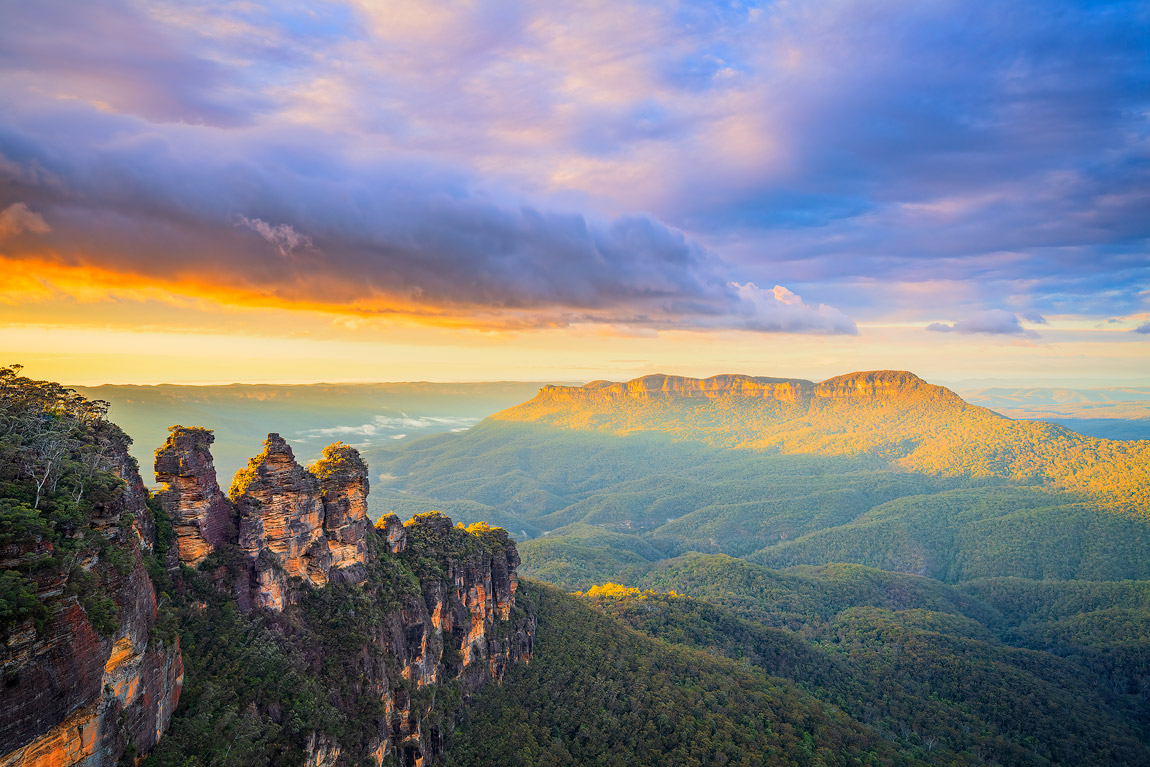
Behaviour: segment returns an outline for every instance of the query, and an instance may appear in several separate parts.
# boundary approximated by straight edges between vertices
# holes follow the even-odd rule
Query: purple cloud
[[[966,319],[951,324],[937,323],[932,323],[925,328],[929,331],[940,332],[953,332],[961,334],[1022,335],[1030,332],[1025,329],[1016,315],[1010,312],[999,309],[992,309],[974,314]]]
[[[977,293],[976,307],[1029,305],[1028,323],[1053,312],[1105,317],[1146,311],[1150,285],[1150,18],[1140,2],[830,2],[672,6],[624,1],[583,8],[491,0],[452,10],[405,3],[139,5],[125,2],[81,4],[49,0],[11,10],[0,33],[0,206],[24,202],[53,222],[47,241],[64,256],[89,238],[124,267],[167,275],[200,258],[247,286],[284,296],[321,274],[332,300],[352,300],[386,289],[429,304],[477,303],[496,311],[535,311],[538,322],[624,320],[653,325],[788,327],[788,311],[808,317],[803,327],[854,328],[805,303],[807,314],[774,297],[750,300],[735,286],[780,284],[855,318],[881,318],[891,305],[885,286],[946,283],[914,317],[968,306],[957,295]]]
[[[1133,329],[1132,332],[1139,334],[1150,334],[1150,322],[1147,322]]]
[[[13,236],[26,232],[37,234],[46,234],[52,230],[40,214],[29,209],[27,205],[22,202],[15,202],[0,211],[0,238]]]

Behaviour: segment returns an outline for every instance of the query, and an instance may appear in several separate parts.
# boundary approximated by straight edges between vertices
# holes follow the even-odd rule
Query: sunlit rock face
[[[305,764],[328,767],[354,763],[432,765],[442,760],[444,712],[432,709],[439,689],[450,682],[461,706],[482,685],[501,680],[510,664],[531,660],[535,631],[535,615],[515,606],[517,549],[505,532],[479,524],[465,530],[440,513],[422,514],[405,524],[390,514],[373,527],[367,515],[368,469],[353,447],[330,445],[310,471],[297,464],[290,447],[279,435],[269,434],[264,451],[238,474],[228,501],[218,489],[210,452],[211,432],[177,426],[156,455],[156,471],[164,486],[161,502],[178,536],[169,549],[169,574],[179,585],[182,570],[174,564],[200,565],[214,551],[245,553],[248,567],[215,566],[206,571],[223,599],[234,599],[241,610],[290,610],[312,589],[361,589],[393,606],[340,660],[381,707],[375,726],[361,743],[340,744],[335,733],[314,732],[302,746]],[[161,553],[144,486],[121,441],[109,446],[109,463],[126,485],[112,500],[94,510],[91,527],[131,554],[103,583],[115,605],[116,623],[102,635],[78,596],[65,596],[67,574],[47,568],[38,577],[39,595],[53,610],[39,631],[31,619],[8,634],[0,651],[0,767],[108,767],[145,756],[160,741],[177,706],[184,679],[179,639],[157,631],[158,601],[142,555],[145,550]],[[0,550],[0,569],[52,554],[52,542],[44,538]],[[78,566],[109,570],[95,547]],[[296,611],[285,627],[307,615]]]
[[[946,399],[961,402],[960,398],[945,388],[929,384],[914,374],[906,371],[870,371],[849,374],[828,379],[816,385],[814,389],[815,400],[844,400],[858,402],[874,402],[893,399],[910,400],[924,397]]]
[[[326,585],[332,556],[324,536],[324,505],[319,479],[296,462],[291,448],[279,434],[268,434],[263,452],[251,460],[248,467],[238,474],[229,492],[239,511],[238,544],[255,563],[254,606],[282,610],[285,605],[299,601],[290,579],[299,578],[315,586]]]
[[[330,570],[328,577],[341,582],[362,582],[366,577],[367,547],[365,536],[371,523],[367,513],[367,498],[369,487],[367,466],[355,449],[342,443],[337,443],[325,448],[322,458],[311,467],[311,472],[319,478],[324,512],[323,528],[330,553]]]
[[[733,374],[718,375],[705,379],[698,379],[660,374],[655,374],[624,382],[595,381],[580,387],[546,385],[540,391],[540,399],[579,402],[602,400],[642,399],[667,395],[679,397],[714,399],[733,397],[768,399],[789,403],[805,402],[810,399],[813,383],[804,380],[755,377]]]
[[[156,480],[162,485],[157,497],[170,519],[178,538],[178,560],[189,566],[196,566],[227,538],[232,528],[232,506],[220,490],[210,450],[215,435],[205,429],[176,426],[171,428],[167,441],[155,453]]]
[[[117,622],[112,633],[100,634],[77,596],[64,592],[69,574],[46,566],[36,576],[37,595],[50,611],[40,629],[30,620],[13,628],[0,647],[0,766],[5,767],[110,767],[117,764],[130,744],[141,755],[156,745],[176,708],[183,682],[183,666],[178,637],[168,642],[153,634],[158,614],[156,594],[143,562],[142,550],[155,547],[154,526],[145,503],[146,495],[134,462],[127,457],[126,444],[114,442],[103,446],[114,472],[126,482],[125,490],[95,510],[90,526],[127,554],[127,560],[110,567],[97,550],[84,552],[80,567],[105,573],[104,593],[113,601]],[[25,557],[52,554],[52,543],[42,539],[30,548],[0,550],[0,571],[10,569]]]
[[[405,550],[407,541],[407,531],[402,521],[394,513],[381,517],[375,525],[383,532],[389,551],[394,554],[400,553]]]

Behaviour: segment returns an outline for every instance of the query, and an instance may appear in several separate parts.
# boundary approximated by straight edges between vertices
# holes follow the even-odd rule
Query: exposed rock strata
[[[807,380],[755,377],[733,374],[724,374],[705,379],[698,379],[660,374],[655,374],[624,382],[595,381],[580,387],[545,385],[540,391],[540,397],[550,399],[593,400],[641,399],[664,395],[681,397],[713,399],[732,396],[771,399],[789,403],[804,402],[810,399],[814,384]]]
[[[31,620],[12,631],[0,651],[0,767],[67,766],[101,767],[115,765],[129,746],[144,754],[156,744],[176,708],[183,680],[183,666],[178,640],[167,643],[152,634],[157,618],[157,596],[144,566],[141,551],[154,545],[152,519],[145,504],[142,482],[122,440],[105,445],[110,467],[127,485],[110,502],[98,506],[90,524],[129,557],[117,567],[102,560],[97,551],[88,552],[82,568],[99,574],[114,604],[119,625],[109,637],[98,633],[77,596],[64,596],[69,572],[44,567],[37,579],[38,594],[50,612],[40,632]],[[52,543],[41,539],[37,551],[5,551],[0,557],[0,570],[11,568],[21,556],[52,553]]]
[[[725,374],[703,379],[658,374],[650,375],[624,382],[596,381],[577,387],[549,385],[543,386],[535,399],[511,410],[518,410],[534,403],[570,403],[574,405],[612,401],[643,401],[661,397],[700,399],[744,398],[770,400],[805,408],[820,401],[849,400],[853,402],[879,401],[918,396],[959,398],[944,388],[929,384],[914,374],[904,371],[869,371],[838,376],[816,384],[808,380],[756,377],[734,374]]]
[[[310,472],[297,464],[290,447],[278,434],[269,435],[263,452],[236,479],[229,502],[219,490],[210,453],[211,432],[176,427],[156,456],[156,472],[164,487],[159,499],[178,536],[170,554],[187,565],[200,564],[215,550],[243,552],[247,567],[221,566],[195,576],[216,584],[221,599],[236,599],[241,609],[291,610],[312,589],[365,589],[367,598],[396,606],[351,643],[363,645],[339,661],[382,707],[362,743],[340,744],[331,733],[315,732],[300,746],[309,765],[333,767],[360,763],[418,765],[436,764],[442,752],[442,724],[482,685],[502,679],[509,664],[531,660],[535,617],[516,605],[518,552],[504,531],[478,525],[466,531],[438,513],[420,515],[406,524],[390,514],[373,527],[367,515],[368,470],[353,447],[331,445]],[[127,754],[142,757],[157,745],[175,711],[183,681],[183,662],[177,638],[165,643],[156,630],[158,601],[141,553],[159,546],[142,482],[124,444],[114,448],[110,463],[126,485],[114,503],[97,508],[91,526],[133,553],[129,566],[109,569],[94,550],[82,566],[112,573],[105,582],[116,603],[118,626],[109,636],[100,635],[77,596],[64,596],[67,574],[45,571],[38,583],[41,598],[55,606],[45,629],[38,633],[31,621],[10,634],[0,656],[4,695],[0,702],[0,767],[111,767]],[[39,538],[32,548],[0,552],[0,568],[52,553],[52,543]],[[461,696],[436,708],[437,690],[450,681]],[[303,609],[284,618],[284,641],[293,641],[290,627],[308,619]],[[357,715],[358,693],[341,696],[349,717]],[[303,645],[294,649],[305,655],[315,648]]]
[[[320,587],[327,584],[332,557],[324,531],[324,505],[319,479],[296,462],[291,448],[281,436],[273,433],[268,435],[263,452],[251,460],[248,467],[237,475],[229,494],[238,507],[239,519],[238,543],[252,560],[255,568],[254,605],[279,610],[298,601],[299,593],[293,578]]]
[[[380,518],[377,522],[377,527],[383,532],[389,551],[394,554],[403,552],[406,548],[407,536],[406,529],[399,517],[394,514],[390,514]]]
[[[194,568],[228,537],[232,524],[232,509],[219,487],[210,449],[215,436],[207,429],[175,426],[170,429],[168,440],[155,452],[155,473],[161,488],[157,495],[177,535],[179,561]]]
[[[330,577],[345,582],[362,582],[366,577],[367,546],[365,536],[371,524],[367,514],[367,498],[369,487],[367,466],[355,449],[342,443],[337,443],[325,448],[322,458],[311,467],[312,473],[319,477],[324,511],[323,527],[330,553]]]
[[[460,684],[465,701],[478,687],[501,680],[509,664],[531,661],[535,631],[535,616],[514,608],[519,559],[515,545],[502,531],[485,530],[488,537],[480,544],[480,536],[455,527],[450,519],[438,513],[419,515],[405,525],[410,548],[400,560],[413,565],[432,558],[437,564],[437,571],[421,574],[420,594],[409,594],[357,657],[355,673],[384,704],[386,716],[367,754],[362,755],[379,765],[394,755],[399,764],[435,764],[442,752],[442,732],[427,722],[435,696],[422,695],[419,691],[455,680]],[[389,525],[385,523],[369,533],[384,545]]]

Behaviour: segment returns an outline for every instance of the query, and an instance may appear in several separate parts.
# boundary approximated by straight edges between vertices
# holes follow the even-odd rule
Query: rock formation
[[[809,401],[814,384],[807,380],[757,377],[734,374],[724,374],[705,379],[699,379],[661,374],[654,374],[624,382],[595,381],[580,387],[545,385],[540,391],[540,397],[552,399],[570,399],[578,401],[634,399],[641,399],[664,395],[681,397],[713,399],[731,396],[770,399],[791,403]]]
[[[0,767],[106,767],[148,754],[159,742],[178,704],[184,666],[177,635],[157,629],[158,600],[142,553],[153,552],[175,584],[169,594],[198,594],[180,609],[196,614],[207,608],[205,590],[221,600],[236,600],[241,610],[289,610],[312,594],[311,610],[327,605],[385,605],[363,634],[344,635],[335,667],[357,687],[334,697],[338,715],[370,722],[364,738],[342,745],[333,733],[314,732],[300,744],[307,764],[328,767],[364,763],[430,766],[442,753],[444,717],[454,716],[478,686],[500,680],[509,664],[531,660],[535,617],[515,605],[517,550],[504,531],[481,524],[464,529],[439,513],[420,515],[406,524],[390,514],[373,527],[367,515],[368,471],[355,448],[342,444],[330,445],[310,471],[299,465],[285,440],[269,433],[263,452],[237,475],[228,500],[218,488],[210,451],[213,435],[205,429],[175,427],[156,455],[160,508],[170,517],[175,540],[157,538],[161,525],[151,518],[144,486],[122,440],[108,442],[109,464],[124,485],[91,515],[91,528],[131,554],[128,561],[102,562],[99,547],[85,551],[73,571],[97,570],[114,603],[115,622],[101,621],[86,612],[82,595],[65,596],[69,572],[44,569],[37,584],[39,597],[54,608],[42,628],[31,619],[7,635],[0,658]],[[277,636],[291,647],[292,657],[311,658],[333,625],[322,617],[314,627],[305,608],[279,622]],[[52,555],[52,543],[43,534],[23,546],[0,549],[0,570]],[[188,572],[173,565],[200,566],[213,551],[221,551],[223,565]],[[448,681],[454,685],[448,701],[436,704],[436,690]],[[266,716],[274,720],[281,708],[279,700],[266,702]],[[308,673],[325,673],[321,663]]]
[[[299,599],[291,579],[298,578],[315,586],[326,585],[331,562],[331,554],[324,535],[324,506],[319,479],[295,462],[291,448],[279,434],[268,434],[263,452],[250,461],[249,466],[238,474],[228,494],[238,507],[238,544],[253,561],[255,567],[254,606],[280,610]]]
[[[386,717],[367,757],[379,765],[394,754],[401,765],[435,763],[442,750],[442,732],[426,725],[434,696],[419,695],[423,688],[457,680],[465,698],[482,685],[501,680],[509,664],[531,661],[535,631],[535,616],[522,612],[513,614],[519,559],[516,548],[504,531],[477,525],[465,531],[442,514],[434,513],[418,515],[402,527],[407,535],[397,538],[409,545],[404,562],[436,561],[437,572],[421,574],[420,593],[409,595],[374,638],[374,642],[355,657],[356,673],[384,703]],[[393,517],[382,518],[376,529],[384,540],[396,540]]]
[[[96,508],[90,527],[106,538],[120,558],[105,562],[99,550],[81,549],[79,567],[97,578],[115,616],[114,629],[104,634],[84,608],[83,593],[68,585],[77,572],[48,566],[36,570],[37,595],[49,613],[40,627],[32,619],[12,629],[0,649],[0,766],[83,765],[87,767],[112,767],[129,748],[144,754],[156,744],[176,708],[183,680],[183,666],[178,637],[165,641],[153,632],[157,618],[157,595],[143,563],[142,550],[155,546],[154,525],[144,501],[146,495],[134,461],[128,457],[126,441],[114,439],[104,443],[104,457],[126,487]],[[54,553],[52,543],[42,536],[33,547],[0,551],[0,571],[13,569],[30,557],[44,559]]]
[[[389,551],[394,554],[403,552],[406,548],[407,536],[406,529],[399,517],[393,514],[390,514],[380,518],[377,522],[377,526],[383,533],[388,546]]]
[[[189,566],[196,566],[216,547],[226,540],[232,525],[232,508],[219,488],[210,449],[215,436],[208,429],[173,426],[164,445],[155,451],[156,480],[162,485],[157,497],[170,519],[178,538],[178,551],[179,561]]]
[[[367,545],[365,539],[370,523],[367,513],[367,497],[369,490],[367,466],[355,449],[342,443],[336,443],[325,448],[322,458],[311,467],[311,472],[319,478],[324,511],[323,527],[330,552],[330,577],[345,582],[362,582],[366,576]]]

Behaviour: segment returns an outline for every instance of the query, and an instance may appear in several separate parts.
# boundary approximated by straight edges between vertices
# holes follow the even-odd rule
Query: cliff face
[[[37,596],[48,611],[40,627],[31,619],[10,632],[0,654],[0,766],[81,765],[88,767],[115,765],[127,749],[143,754],[156,744],[175,710],[183,681],[183,666],[178,637],[166,642],[154,634],[157,617],[157,596],[144,564],[142,552],[155,546],[154,523],[145,503],[146,491],[123,440],[113,439],[103,444],[105,463],[124,483],[96,506],[89,527],[108,542],[103,552],[93,544],[68,553],[61,566],[41,566],[36,577]],[[5,550],[0,555],[0,571],[14,569],[29,557],[41,557],[46,564],[56,562],[53,544],[42,536],[33,549]],[[106,613],[101,620],[88,610]]]
[[[535,627],[533,615],[516,608],[518,553],[504,531],[481,525],[464,530],[439,513],[420,515],[405,524],[392,514],[372,525],[367,515],[368,469],[354,448],[336,443],[310,469],[299,466],[289,445],[278,434],[269,434],[263,451],[237,476],[229,494],[236,509],[236,538],[213,547],[228,564],[197,572],[189,589],[201,594],[208,587],[222,603],[237,600],[242,611],[271,610],[277,622],[276,642],[283,642],[285,658],[309,658],[307,667],[294,669],[304,678],[319,679],[335,709],[330,718],[357,723],[341,732],[318,725],[299,746],[307,764],[332,766],[364,763],[414,765],[435,763],[442,749],[443,731],[474,690],[503,676],[508,665],[531,659]],[[164,459],[179,465],[211,459],[203,440],[184,440],[176,430]],[[244,704],[244,711],[279,726],[280,702],[255,698]],[[201,598],[188,609],[193,626],[210,604]],[[214,497],[216,488],[188,482],[196,497]],[[173,492],[172,508],[189,507]],[[200,458],[178,454],[179,449],[203,452]],[[446,703],[440,693],[449,683],[453,692]],[[178,764],[178,754],[158,754]]]
[[[944,387],[930,384],[912,373],[905,371],[891,371],[887,370],[853,373],[825,380],[815,386],[813,394],[816,405],[824,405],[829,402],[840,402],[857,404],[898,402],[907,403],[929,399],[938,404],[965,405],[960,397]]]
[[[310,471],[298,465],[288,444],[275,433],[233,484],[231,501],[218,486],[210,449],[214,436],[206,429],[174,427],[156,454],[155,470],[163,489],[150,498],[123,432],[105,419],[107,409],[55,384],[24,379],[11,367],[0,369],[0,410],[9,439],[0,440],[0,702],[0,767],[109,767],[150,757],[160,766],[187,764],[191,756],[206,764],[308,763],[313,765],[430,764],[441,753],[442,736],[475,688],[502,677],[508,664],[531,659],[535,618],[515,602],[517,553],[506,532],[482,525],[465,530],[436,512],[404,524],[391,515],[372,526],[367,515],[368,469],[355,449],[332,444]],[[194,710],[178,716],[185,664],[199,677],[186,692]]]
[[[805,402],[810,399],[813,383],[805,380],[755,377],[733,374],[723,374],[704,379],[656,374],[620,383],[604,381],[595,381],[580,387],[571,387],[548,385],[541,388],[539,398],[557,401],[605,401],[648,398],[663,395],[691,398],[717,399],[727,397],[745,397],[778,400],[787,403]]]
[[[296,463],[290,446],[277,434],[269,434],[263,452],[252,460],[247,468],[238,474],[229,494],[238,507],[239,521],[239,545],[254,562],[253,604],[278,610],[299,600],[292,579],[297,578],[314,586],[326,585],[331,564],[331,555],[324,533],[324,504],[318,478]]]
[[[780,379],[728,374],[699,379],[659,374],[646,376],[626,382],[595,381],[580,387],[545,385],[532,402],[561,403],[576,406],[597,403],[650,400],[654,398],[699,399],[752,399],[771,400],[791,405],[814,406],[826,401],[849,401],[857,403],[928,397],[962,402],[960,398],[945,388],[929,384],[914,374],[904,371],[868,371],[839,376],[816,384],[802,379]]]
[[[365,538],[371,523],[367,515],[367,498],[369,487],[367,467],[355,449],[340,443],[326,447],[323,456],[312,468],[312,473],[319,477],[324,511],[324,528],[331,559],[329,577],[344,582],[362,582],[366,577],[367,546]]]
[[[509,664],[531,661],[535,631],[534,615],[521,610],[513,612],[519,560],[513,541],[484,532],[468,532],[454,526],[448,517],[435,513],[416,516],[405,527],[410,544],[396,559],[416,569],[433,561],[431,570],[420,572],[420,589],[401,597],[400,607],[388,616],[372,637],[374,641],[356,653],[354,675],[369,684],[372,695],[383,701],[385,713],[364,755],[371,763],[430,764],[437,762],[442,750],[444,729],[454,712],[436,708],[436,691],[448,683],[458,684],[463,704],[480,686],[501,680]],[[385,546],[387,538],[379,528],[369,533]],[[342,747],[327,737],[318,740],[342,751]]]
[[[214,437],[211,431],[199,428],[172,427],[167,440],[155,453],[156,480],[162,485],[157,497],[170,519],[178,538],[178,561],[193,567],[199,564],[214,548],[224,542],[232,523],[232,509],[219,487],[210,450]]]

